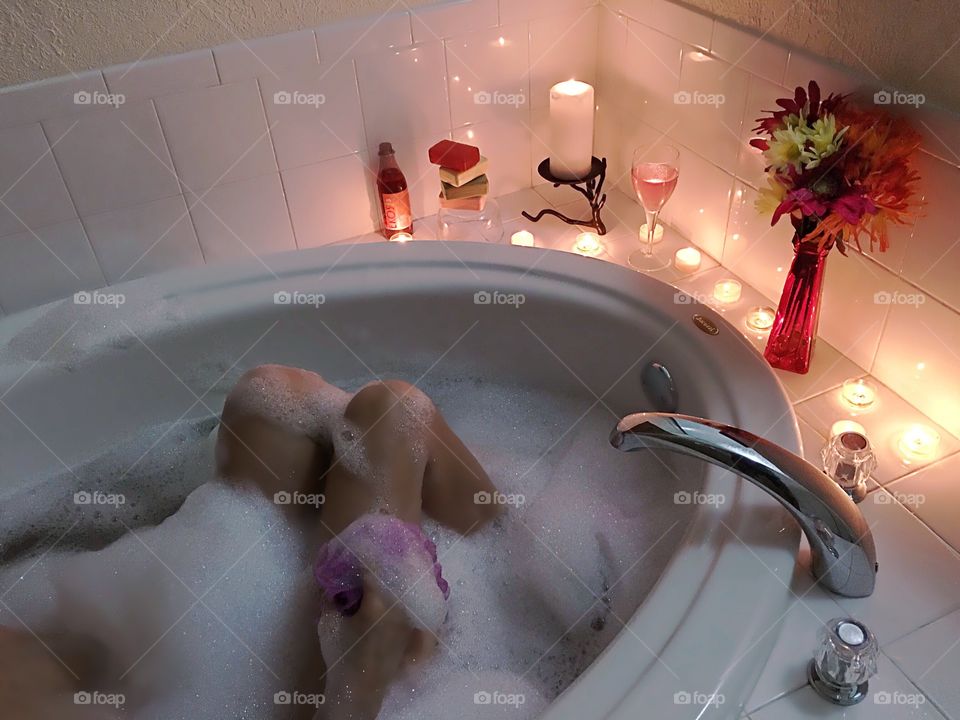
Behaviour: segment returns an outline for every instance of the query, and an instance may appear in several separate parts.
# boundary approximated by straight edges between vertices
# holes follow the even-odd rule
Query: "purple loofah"
[[[366,569],[398,595],[405,594],[404,587],[412,588],[420,577],[410,577],[410,566],[432,566],[432,574],[444,600],[449,598],[449,585],[442,575],[442,566],[438,563],[436,546],[418,525],[406,522],[385,513],[365,515],[355,521],[336,537],[321,546],[314,570],[314,576],[323,594],[343,616],[351,616],[359,610],[363,596],[363,574]],[[414,556],[419,553],[424,554],[419,558]]]

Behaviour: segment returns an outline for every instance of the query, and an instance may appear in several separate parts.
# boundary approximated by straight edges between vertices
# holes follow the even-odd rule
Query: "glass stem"
[[[645,211],[647,230],[647,242],[643,250],[644,254],[649,256],[653,256],[654,237],[659,215],[659,210],[655,211]]]

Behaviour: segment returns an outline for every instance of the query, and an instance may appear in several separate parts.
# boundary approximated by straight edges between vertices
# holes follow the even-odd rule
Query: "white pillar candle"
[[[592,169],[594,126],[594,88],[589,84],[574,80],[569,80],[555,85],[551,88],[550,101],[551,142],[550,172],[557,178],[570,180],[586,177]]]
[[[676,252],[674,260],[674,264],[677,269],[684,272],[692,272],[697,270],[701,264],[701,254],[697,249],[690,247],[685,247]]]
[[[514,233],[511,237],[511,243],[516,246],[531,247],[535,246],[534,235],[530,232],[526,230],[521,230]]]

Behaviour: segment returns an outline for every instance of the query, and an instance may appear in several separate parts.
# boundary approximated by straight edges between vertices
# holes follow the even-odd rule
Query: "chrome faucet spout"
[[[812,569],[815,576],[827,589],[839,595],[850,597],[865,597],[873,593],[877,569],[876,552],[872,534],[858,507],[838,485],[811,463],[775,444],[741,429],[697,417],[668,413],[639,413],[626,416],[617,425],[609,438],[613,447],[626,452],[657,448],[670,450],[698,458],[732,471],[761,488],[780,502],[792,515],[808,538],[812,553]]]

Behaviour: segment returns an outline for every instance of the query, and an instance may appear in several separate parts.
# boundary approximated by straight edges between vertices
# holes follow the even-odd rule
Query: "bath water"
[[[115,691],[124,693],[128,715],[139,720],[278,719],[292,716],[283,693],[293,690],[306,656],[316,644],[315,591],[310,570],[317,549],[309,537],[285,523],[278,507],[262,496],[211,482],[214,417],[199,421],[145,429],[87,464],[50,479],[6,504],[0,523],[0,593],[10,609],[0,607],[0,623],[44,633],[77,633],[106,649]],[[438,633],[439,645],[430,663],[400,677],[389,692],[380,718],[417,719],[509,717],[521,720],[535,717],[583,672],[620,630],[653,585],[682,535],[686,510],[670,502],[678,482],[663,464],[613,451],[606,440],[616,418],[588,397],[564,397],[472,379],[448,378],[420,384],[486,468],[501,494],[485,500],[507,504],[505,516],[466,539],[427,520],[423,527],[434,540],[451,590],[448,617]],[[96,493],[114,503],[76,505],[78,492]],[[637,641],[638,662],[649,660],[648,651]],[[366,380],[338,383],[353,392]]]

